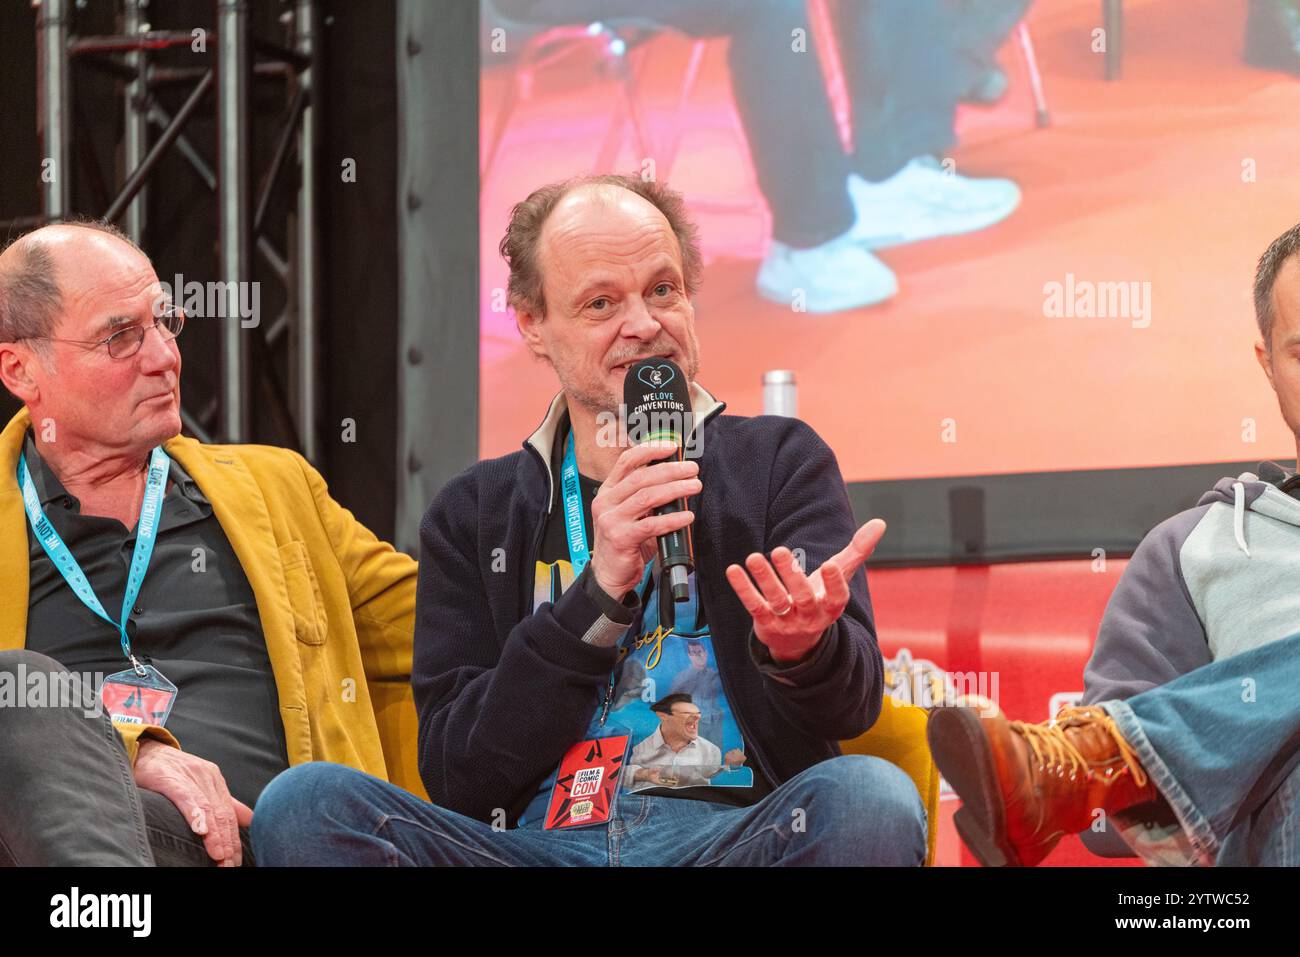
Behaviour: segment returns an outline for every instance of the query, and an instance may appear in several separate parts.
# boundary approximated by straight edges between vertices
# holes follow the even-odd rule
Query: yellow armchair
[[[933,864],[937,839],[939,792],[939,774],[930,754],[926,736],[927,712],[920,707],[899,703],[887,696],[879,719],[872,729],[855,739],[840,743],[844,753],[875,755],[897,765],[912,778],[926,807],[928,823],[927,867]],[[410,685],[404,682],[374,682],[369,687],[391,782],[427,800],[428,796],[419,777],[417,751],[418,724]]]
[[[411,687],[408,682],[370,682],[369,689],[387,768],[389,781],[427,801],[429,797],[420,777],[418,765],[418,720]]]

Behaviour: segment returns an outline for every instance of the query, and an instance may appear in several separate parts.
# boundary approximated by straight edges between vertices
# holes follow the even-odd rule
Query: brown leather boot
[[[1092,825],[1096,808],[1108,814],[1155,799],[1158,793],[1110,716],[1100,706],[1063,708],[1054,720],[1039,725],[1009,720],[994,708],[940,707],[931,713],[927,731],[932,754],[942,774],[964,802],[955,815],[956,830],[984,866],[1032,866],[1045,858],[1065,834],[1081,832]]]

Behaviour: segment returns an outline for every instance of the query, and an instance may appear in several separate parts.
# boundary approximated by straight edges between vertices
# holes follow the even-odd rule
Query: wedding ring
[[[791,611],[794,606],[793,600],[784,609],[779,611],[773,610],[774,614],[779,617],[787,614]]]

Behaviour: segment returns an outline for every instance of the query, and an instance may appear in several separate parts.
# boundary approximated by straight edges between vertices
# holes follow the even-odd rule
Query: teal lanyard
[[[573,434],[570,430],[566,443],[566,448],[561,471],[567,542],[574,579],[580,575],[590,559],[574,445]],[[605,725],[620,668],[615,668],[610,676],[600,714],[600,726]],[[655,564],[651,561],[647,563],[642,580],[638,588],[644,602]]]
[[[566,443],[566,449],[561,470],[566,536],[574,578],[579,577],[590,559],[590,554],[585,526],[581,491],[574,447],[573,431],[570,431]]]
[[[590,553],[585,525],[581,491],[574,447],[573,434],[571,430],[566,441],[566,448],[561,470],[563,498],[567,541],[573,575],[576,580],[590,560]],[[646,586],[650,581],[654,565],[652,561],[647,564],[642,581],[638,588],[644,600]]]
[[[585,525],[581,491],[574,447],[573,434],[571,430],[566,441],[566,448],[561,472],[567,543],[575,581],[590,560],[590,553]],[[639,590],[643,592],[650,578],[654,565],[653,561],[648,563]]]
[[[137,528],[136,541],[129,571],[120,620],[116,622],[108,616],[81,568],[44,512],[25,460],[25,453],[19,455],[18,476],[27,517],[35,535],[49,558],[84,605],[119,631],[123,653],[138,674],[145,675],[144,669],[132,654],[126,625],[145,576],[155,544],[161,504],[171,460],[160,445],[151,454],[146,485]]]

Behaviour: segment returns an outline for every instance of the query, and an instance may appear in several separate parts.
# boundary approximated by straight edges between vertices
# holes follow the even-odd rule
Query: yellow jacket
[[[409,688],[417,569],[417,561],[381,541],[331,498],[321,475],[294,451],[258,445],[207,445],[179,436],[163,446],[196,482],[209,501],[253,589],[276,685],[290,766],[318,759],[344,764],[385,779],[404,765],[402,736],[415,726]],[[18,456],[31,418],[24,408],[0,434],[0,651],[25,647],[29,590],[27,521],[16,477]],[[133,762],[142,729],[118,725]],[[390,734],[381,736],[376,714],[381,714]]]

